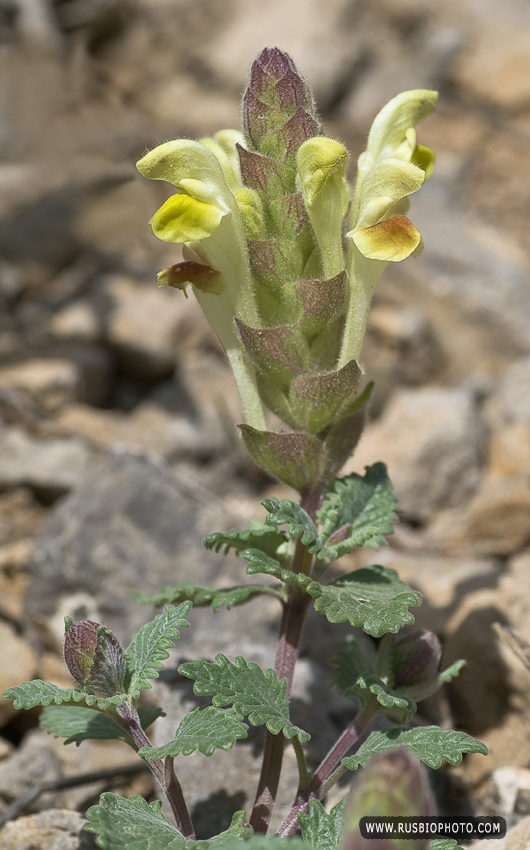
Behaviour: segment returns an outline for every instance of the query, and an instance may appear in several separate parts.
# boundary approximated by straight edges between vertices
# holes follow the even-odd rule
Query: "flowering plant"
[[[423,246],[421,235],[407,216],[410,196],[431,176],[433,152],[417,143],[415,126],[435,109],[437,93],[423,89],[405,92],[392,99],[375,118],[358,169],[353,196],[346,180],[348,153],[341,143],[324,135],[310,91],[286,53],[266,48],[253,64],[243,102],[243,132],[224,130],[207,139],[167,141],[144,156],[137,165],[144,177],[171,182],[176,191],[151,218],[151,232],[163,241],[183,244],[183,261],[160,271],[158,284],[192,290],[224,348],[236,380],[245,421],[239,426],[248,451],[261,468],[299,492],[301,501],[265,499],[266,522],[208,536],[203,543],[212,550],[232,549],[247,562],[246,574],[268,576],[266,584],[245,583],[231,588],[200,587],[187,582],[138,599],[164,608],[123,650],[112,633],[95,623],[66,624],[65,659],[78,687],[66,689],[35,680],[6,691],[17,707],[44,706],[41,725],[67,742],[115,736],[132,746],[151,768],[170,804],[175,823],[162,816],[159,803],[107,794],[88,812],[89,828],[105,850],[147,847],[151,850],[200,850],[222,844],[226,850],[238,850],[245,839],[250,850],[275,850],[301,829],[304,850],[334,850],[358,846],[358,817],[369,814],[378,795],[387,802],[376,810],[400,814],[433,812],[432,798],[416,760],[438,768],[444,759],[456,765],[464,752],[486,752],[485,746],[465,733],[410,725],[418,703],[456,675],[463,661],[440,673],[441,647],[435,634],[422,630],[396,635],[415,620],[409,610],[422,600],[390,569],[376,565],[326,579],[331,563],[358,547],[386,545],[398,508],[384,464],[378,463],[359,475],[335,478],[361,436],[370,389],[359,363],[372,293],[386,265],[418,254]],[[213,700],[184,717],[170,742],[154,748],[145,730],[161,712],[137,708],[137,700],[163,665],[191,606],[233,607],[265,594],[275,596],[282,609],[274,671],[221,653],[212,661],[191,661],[179,666],[180,674],[193,680],[195,693]],[[353,629],[333,665],[333,684],[352,701],[353,718],[318,766],[309,763],[304,747],[310,736],[290,719],[290,697],[301,632],[310,604],[331,623],[349,622]],[[248,736],[249,725],[266,727],[262,769],[251,813],[237,812],[226,832],[198,843],[174,761],[197,750],[207,756]],[[287,740],[294,747],[299,774],[291,808],[274,837],[268,837]],[[328,814],[320,801],[346,771],[364,767],[376,753],[379,759],[345,811],[342,802]],[[359,738],[377,715],[393,727],[373,732],[359,745]],[[380,776],[393,777],[385,791]],[[453,843],[441,840],[437,850]]]

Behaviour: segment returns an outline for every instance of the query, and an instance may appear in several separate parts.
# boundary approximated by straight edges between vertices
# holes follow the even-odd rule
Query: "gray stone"
[[[11,803],[31,788],[61,779],[63,775],[60,759],[53,751],[53,745],[49,736],[43,730],[37,729],[29,733],[25,738],[22,746],[9,758],[0,762],[0,799],[6,804]],[[34,804],[34,808],[39,810],[49,806],[50,798],[49,794],[42,794]]]
[[[0,488],[11,488],[26,485],[43,495],[47,499],[56,497],[67,492],[78,483],[90,457],[89,452],[84,443],[77,439],[39,439],[31,436],[21,428],[14,426],[0,426]]]
[[[31,577],[26,599],[26,613],[41,621],[59,614],[69,614],[69,605],[78,620],[89,615],[114,629],[121,640],[127,642],[135,631],[151,617],[150,609],[131,602],[129,595],[131,589],[154,591],[165,585],[190,580],[200,583],[208,582],[219,573],[219,558],[201,548],[200,538],[228,521],[218,510],[197,502],[178,485],[170,470],[159,457],[123,450],[115,450],[100,464],[87,473],[77,490],[53,511],[39,536],[29,568]],[[56,638],[59,642],[62,626],[58,621]]]
[[[530,430],[530,355],[515,361],[507,368],[498,385],[487,404],[486,411],[489,422],[495,430],[500,430],[511,424],[520,423]]]
[[[0,839],[2,850],[83,850],[96,847],[92,835],[83,831],[83,827],[86,821],[79,812],[59,809],[53,809],[40,813],[20,818],[7,824],[0,832]]]
[[[400,504],[407,516],[424,521],[429,519],[437,509],[460,504],[475,490],[479,479],[481,466],[481,425],[472,393],[461,389],[426,389],[422,390],[401,390],[395,393],[379,421],[369,427],[354,458],[346,467],[346,471],[361,471],[364,465],[383,459],[387,464]]]

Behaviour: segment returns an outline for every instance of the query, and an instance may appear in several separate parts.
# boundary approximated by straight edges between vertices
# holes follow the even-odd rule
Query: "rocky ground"
[[[164,189],[138,177],[133,163],[146,149],[169,137],[202,135],[238,123],[240,95],[249,63],[264,45],[288,50],[312,85],[328,130],[359,154],[374,114],[389,97],[405,88],[434,87],[441,91],[440,109],[421,129],[421,140],[438,151],[437,172],[413,203],[413,219],[425,237],[423,256],[387,270],[377,293],[364,355],[366,371],[377,381],[371,421],[349,472],[385,459],[403,507],[403,522],[379,559],[425,595],[416,620],[441,635],[446,662],[465,656],[469,665],[440,701],[424,709],[427,716],[477,735],[489,745],[490,757],[472,756],[447,773],[442,798],[447,810],[504,814],[512,824],[530,812],[530,673],[492,628],[494,622],[508,624],[530,642],[530,237],[530,17],[525,0],[446,0],[328,0],[268,0],[1,0],[0,5],[0,635],[0,689],[36,677],[68,683],[60,658],[64,614],[102,620],[127,640],[148,614],[127,597],[131,587],[156,589],[175,580],[230,582],[241,566],[200,549],[201,535],[259,516],[258,498],[280,489],[256,472],[233,437],[238,404],[221,351],[192,299],[155,288],[155,272],[179,257],[147,235],[146,222],[164,197]],[[0,704],[0,812],[8,822],[0,834],[0,847],[67,850],[91,845],[78,835],[83,810],[106,788],[152,794],[149,777],[135,771],[126,747],[85,743],[78,752],[38,730],[36,714],[19,715],[7,701]],[[272,664],[276,611],[248,607],[210,619],[197,611],[179,649],[180,657],[224,651]],[[331,635],[314,621],[306,636],[298,686],[298,705],[324,745],[347,708],[341,702],[309,710],[309,700],[325,680]],[[228,812],[249,804],[242,791],[257,769],[251,753],[244,777],[239,749],[208,762],[208,779],[197,783],[195,761],[187,768],[199,824],[208,798]],[[123,773],[77,787],[61,787],[63,777],[112,768],[118,764]],[[181,708],[191,699],[167,674],[154,695]],[[524,846],[530,827],[518,826]],[[28,802],[29,788],[43,791]]]

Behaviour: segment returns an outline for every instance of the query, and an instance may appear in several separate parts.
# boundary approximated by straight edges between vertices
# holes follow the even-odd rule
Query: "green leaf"
[[[132,739],[111,717],[99,711],[81,706],[59,705],[51,705],[44,708],[39,719],[40,726],[56,738],[65,738],[64,745],[75,743],[78,747],[82,741],[92,739],[117,739],[133,745]],[[142,728],[147,728],[163,713],[161,709],[141,708],[139,712]]]
[[[362,705],[369,700],[367,692],[374,697],[379,705],[386,709],[385,713],[389,714],[395,721],[402,723],[407,722],[416,710],[416,703],[410,698],[391,688],[380,679],[370,674],[361,674],[354,685],[346,692],[346,696],[357,698]]]
[[[243,717],[232,710],[219,708],[214,706],[198,707],[183,718],[176,731],[174,740],[162,746],[156,748],[144,747],[139,750],[139,755],[149,761],[155,759],[164,759],[167,755],[175,757],[181,754],[189,755],[197,750],[208,757],[217,749],[228,750],[233,746],[236,740],[246,738],[248,734],[248,726],[242,722]]]
[[[132,738],[109,716],[93,709],[79,706],[50,705],[44,709],[39,719],[40,726],[56,738],[65,738],[65,744],[75,743],[78,747],[82,741],[89,739],[117,739],[132,744]]]
[[[213,613],[225,606],[229,611],[232,607],[241,604],[258,595],[270,595],[284,599],[283,588],[269,585],[241,585],[228,588],[216,588],[209,586],[198,586],[190,582],[184,582],[172,587],[168,586],[153,594],[144,593],[133,591],[133,598],[138,602],[151,604],[156,608],[168,603],[173,604],[181,603],[186,600],[190,601],[194,607],[203,607],[211,604]]]
[[[360,626],[366,632],[374,637],[380,637],[386,633],[397,633],[402,626],[414,622],[414,617],[408,611],[408,606],[418,606],[421,602],[421,594],[412,590],[404,583],[400,581],[395,570],[377,565],[358,570],[337,579],[328,585],[324,585],[302,574],[296,574],[285,568],[277,561],[256,550],[246,550],[241,554],[249,562],[246,570],[248,574],[263,573],[273,576],[286,583],[302,588],[315,599],[314,607],[317,612],[324,614],[331,623],[349,621],[352,626]]]
[[[463,753],[480,753],[486,755],[488,751],[486,746],[466,733],[449,730],[443,730],[435,726],[429,726],[410,729],[398,728],[382,732],[373,732],[354,755],[343,759],[341,763],[353,771],[360,766],[365,767],[371,757],[381,752],[397,747],[404,747],[414,756],[431,768],[440,768],[443,759],[454,765],[459,764],[462,760]]]
[[[87,706],[94,706],[102,711],[113,705],[118,705],[126,700],[126,694],[103,698],[74,689],[64,689],[54,684],[38,680],[33,680],[10,688],[2,694],[2,698],[13,699],[15,708],[27,710],[39,706],[49,706],[52,702],[56,705],[67,703],[74,704],[83,703]]]
[[[456,661],[447,668],[440,672],[437,678],[441,685],[443,683],[447,683],[451,681],[458,676],[461,670],[467,663],[465,659],[461,659]]]
[[[319,554],[322,546],[316,526],[305,510],[298,504],[290,500],[282,500],[275,498],[261,500],[261,503],[269,513],[268,522],[273,525],[278,526],[286,524],[288,528],[288,534],[290,539],[301,537],[302,543],[306,545],[310,552]]]
[[[212,695],[214,706],[221,707],[232,703],[236,712],[248,717],[250,723],[255,726],[265,725],[272,734],[282,733],[289,739],[297,736],[301,742],[309,741],[310,735],[291,723],[289,716],[289,705],[286,690],[286,679],[279,680],[274,670],[269,669],[265,672],[254,662],[247,663],[242,657],[236,657],[234,664],[224,655],[218,654],[214,663],[199,660],[181,665],[178,670],[182,675],[195,680],[194,691],[197,695]]]
[[[393,533],[392,523],[396,522],[398,518],[396,513],[399,509],[387,471],[386,466],[382,463],[377,463],[370,467],[366,467],[365,477],[355,473],[335,482],[334,490],[328,493],[318,514],[318,521],[322,527],[321,538],[331,553],[329,557],[335,559],[361,545],[375,547],[387,544],[384,536]],[[340,542],[335,543],[332,536],[341,534]],[[348,535],[342,540],[343,533]]]
[[[162,814],[160,800],[149,804],[141,796],[133,796],[127,799],[108,793],[102,793],[99,805],[90,808],[86,814],[90,824],[84,827],[86,831],[96,833],[98,845],[104,850],[191,850],[195,843],[187,840]]]
[[[102,793],[99,805],[90,808],[87,813],[87,817],[90,822],[84,829],[97,835],[97,844],[104,850],[207,850],[212,847],[223,846],[230,846],[240,850],[242,840],[251,833],[251,829],[246,825],[244,812],[238,812],[234,815],[229,829],[211,839],[200,841],[186,839],[169,820],[165,818],[161,811],[161,801],[156,801],[149,804],[140,796],[134,796],[127,799],[110,793]]]
[[[449,838],[435,838],[430,841],[428,846],[428,850],[465,850],[458,845],[455,839]]]
[[[175,640],[179,638],[180,634],[177,627],[188,627],[189,623],[183,618],[191,608],[191,602],[185,602],[177,607],[170,605],[166,605],[162,613],[158,615],[149,623],[144,626],[133,638],[126,652],[130,677],[128,692],[129,699],[137,699],[141,690],[151,688],[150,679],[158,678],[158,670],[164,666],[164,662],[169,656],[167,650],[173,646]]]
[[[242,845],[240,841],[235,840],[223,845],[223,850],[311,850],[311,845],[297,838],[291,839],[284,839],[276,836],[254,835]]]
[[[290,569],[283,567],[280,562],[270,557],[260,550],[254,549],[248,549],[241,553],[243,558],[249,562],[246,569],[247,574],[252,575],[258,573],[270,575],[287,584],[294,585],[307,590],[312,595],[317,597],[320,593],[321,585],[315,581],[302,574],[293,573]]]
[[[399,579],[395,570],[378,565],[374,565],[350,573],[337,579],[329,585],[321,586],[321,595],[316,600],[314,606],[316,611],[325,615],[330,622],[335,623],[347,621],[353,626],[360,626],[366,632],[375,637],[380,637],[386,633],[397,633],[403,626],[414,622],[414,617],[408,611],[408,606],[418,606],[421,602],[421,595],[411,589]],[[308,592],[313,596],[313,588],[308,586]]]
[[[253,520],[250,528],[241,531],[234,529],[224,532],[213,533],[204,538],[203,545],[208,549],[219,552],[224,548],[224,555],[233,550],[238,554],[245,548],[257,548],[269,555],[275,556],[279,547],[286,543],[288,538],[284,532],[274,528],[267,524]]]
[[[303,838],[312,850],[339,850],[342,842],[343,822],[344,807],[345,801],[343,800],[333,807],[328,814],[322,804],[314,799],[310,801],[308,813],[299,813],[298,818],[301,828]]]
[[[362,633],[348,635],[342,647],[337,654],[335,661],[332,675],[335,686],[344,693],[354,686],[359,676],[364,673],[373,673],[375,669],[377,653],[376,645],[373,640]]]

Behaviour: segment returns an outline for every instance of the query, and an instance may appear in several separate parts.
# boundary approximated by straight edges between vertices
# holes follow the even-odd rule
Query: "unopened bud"
[[[65,629],[64,656],[66,664],[72,676],[81,687],[91,692],[105,696],[112,696],[123,693],[125,689],[126,663],[125,655],[119,642],[110,630],[93,621],[88,620],[73,625],[71,618],[65,618]]]
[[[429,785],[426,771],[422,764],[403,748],[397,748],[374,757],[358,776],[353,785],[346,804],[342,850],[415,850],[425,850],[429,842],[429,838],[402,839],[395,841],[388,838],[364,839],[360,833],[359,824],[362,817],[394,817],[431,816],[436,813],[433,797]]]
[[[394,686],[397,689],[430,683],[436,679],[441,659],[442,649],[438,637],[431,631],[424,629],[420,629],[407,634],[395,642],[393,660]]]

